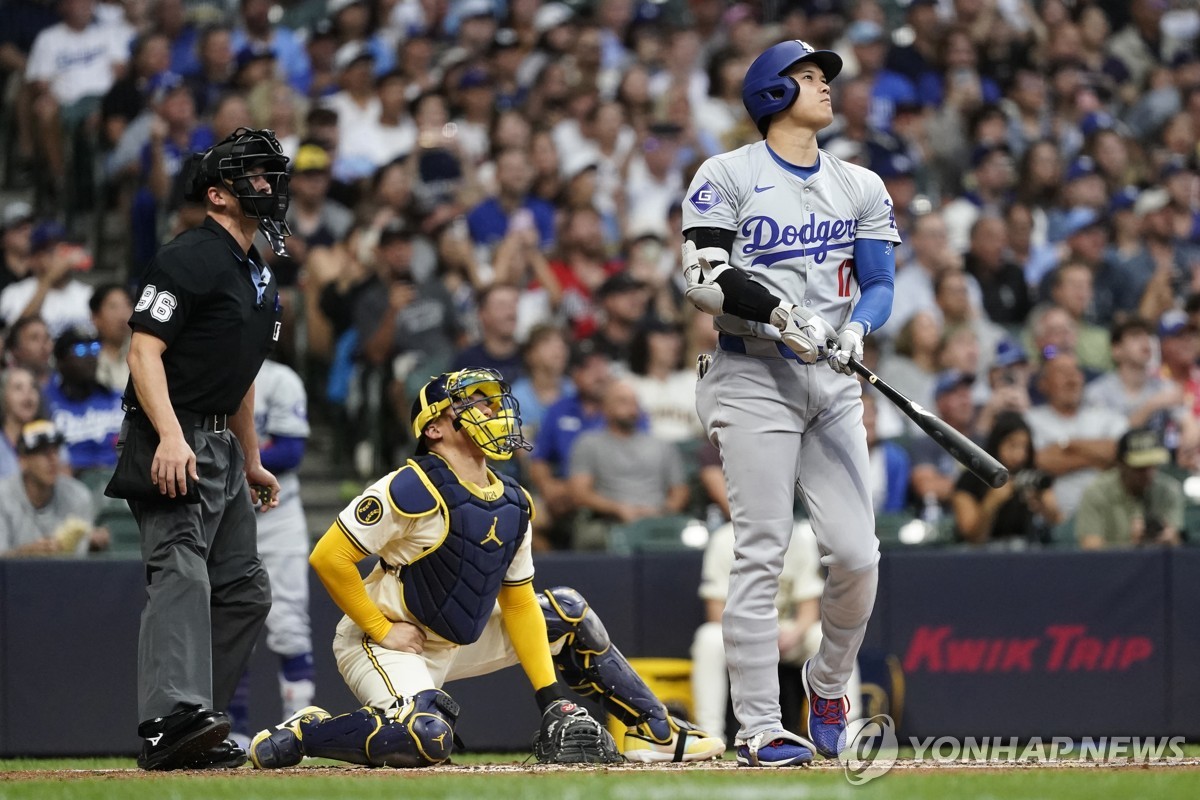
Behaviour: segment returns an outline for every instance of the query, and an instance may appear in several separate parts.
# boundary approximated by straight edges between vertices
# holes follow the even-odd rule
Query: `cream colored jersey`
[[[411,563],[428,550],[441,542],[446,532],[445,517],[438,511],[417,517],[407,516],[397,508],[388,493],[395,471],[375,482],[338,514],[336,523],[365,554],[376,554],[390,567],[398,568]],[[390,621],[420,623],[405,609],[398,572],[386,570],[379,563],[364,580],[368,595]],[[504,584],[519,584],[532,580],[534,572],[531,550],[531,528],[527,528],[515,556],[504,577]],[[496,500],[503,492],[503,485],[495,475],[489,471],[492,482],[488,487],[479,487],[465,480],[460,481],[470,492],[486,500]],[[363,631],[345,615],[336,629],[340,636],[362,637]],[[445,640],[425,627],[429,639]]]
[[[817,541],[810,524],[806,521],[795,523],[790,544],[785,555],[776,602],[777,609],[782,617],[790,617],[801,602],[820,597],[824,587]],[[702,599],[725,601],[728,595],[730,570],[734,561],[734,528],[730,522],[712,533],[704,554],[699,595]]]

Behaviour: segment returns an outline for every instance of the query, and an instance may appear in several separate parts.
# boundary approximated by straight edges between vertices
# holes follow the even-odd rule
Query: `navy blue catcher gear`
[[[689,722],[671,717],[665,707],[612,642],[603,624],[578,591],[569,587],[553,587],[537,596],[547,623],[549,641],[553,644],[565,638],[564,644],[554,661],[562,677],[573,690],[583,696],[598,696],[605,709],[628,726],[636,726],[638,737],[648,743],[666,745],[675,741],[674,761],[686,761],[689,733],[701,734]]]
[[[843,64],[841,57],[837,53],[827,50],[816,50],[806,42],[799,40],[788,40],[772,46],[758,56],[748,69],[744,79],[742,92],[744,105],[764,138],[772,115],[788,109],[794,102],[799,92],[799,84],[787,75],[797,64],[807,61],[815,63],[824,73],[827,82],[831,82],[841,71]]]

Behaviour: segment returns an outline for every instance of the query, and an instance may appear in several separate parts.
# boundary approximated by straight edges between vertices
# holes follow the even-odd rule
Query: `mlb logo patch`
[[[710,182],[706,181],[689,198],[689,202],[703,215],[722,202],[722,198]]]

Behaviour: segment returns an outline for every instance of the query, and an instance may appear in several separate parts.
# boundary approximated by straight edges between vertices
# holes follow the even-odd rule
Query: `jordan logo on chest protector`
[[[503,546],[503,543],[496,534],[496,530],[498,519],[498,517],[494,517],[490,528],[487,534],[480,542],[481,545],[485,544],[490,541],[494,541],[498,545]]]

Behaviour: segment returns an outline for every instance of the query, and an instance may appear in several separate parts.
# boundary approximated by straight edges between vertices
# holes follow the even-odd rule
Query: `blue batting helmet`
[[[771,116],[790,107],[799,93],[799,84],[786,74],[800,62],[811,61],[823,70],[827,82],[832,81],[841,71],[843,64],[841,57],[837,53],[827,50],[816,50],[804,41],[788,40],[772,46],[757,57],[747,71],[742,90],[744,105],[761,133],[765,137]]]

